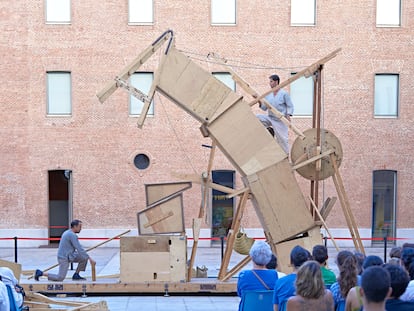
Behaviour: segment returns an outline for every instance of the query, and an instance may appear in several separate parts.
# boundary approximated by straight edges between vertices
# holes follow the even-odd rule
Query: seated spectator
[[[329,288],[332,284],[336,282],[336,277],[335,273],[331,270],[327,268],[328,253],[327,248],[323,245],[317,245],[313,247],[312,254],[313,259],[319,263],[322,275],[323,280],[326,287]]]
[[[405,292],[401,295],[400,299],[404,301],[414,301],[414,248],[408,247],[403,247],[401,254],[401,261],[404,267],[408,273],[410,278],[410,281]]]
[[[274,298],[273,296],[274,311],[286,311],[287,300],[291,297],[295,295],[295,289],[296,273],[300,266],[311,258],[311,254],[305,249],[297,244],[292,250],[290,254],[290,262],[294,270],[294,272],[283,277],[277,280],[274,289]]]
[[[390,276],[387,270],[382,267],[378,266],[372,266],[364,270],[362,274],[361,281],[361,288],[360,292],[362,297],[364,311],[386,311],[385,306],[386,300],[392,292],[391,285]]]
[[[335,310],[340,311],[345,310],[345,306],[346,298],[350,290],[358,284],[357,265],[357,261],[355,256],[352,252],[345,250],[338,252],[336,261],[339,269],[338,281],[331,285],[330,290],[333,296],[335,306]]]
[[[266,264],[270,261],[272,254],[271,248],[266,242],[262,241],[255,241],[249,252],[251,258],[253,263],[253,269],[240,272],[238,279],[237,288],[237,295],[243,299],[243,295],[245,291],[258,290],[273,290],[275,283],[277,279],[277,274],[275,270],[270,270],[266,269]],[[242,303],[240,300],[239,309]]]
[[[20,307],[23,305],[24,299],[23,294],[22,287],[18,285],[18,281],[15,276],[13,272],[10,268],[6,267],[0,267],[0,276],[4,284],[11,287],[13,295],[17,306]]]
[[[5,284],[0,280],[0,311],[10,311],[10,306],[7,289]]]
[[[296,289],[296,295],[288,299],[287,306],[287,311],[303,311],[305,306],[306,311],[334,311],[334,304],[331,292],[325,289],[325,287],[319,262],[311,260],[306,262],[298,269],[295,283]]]
[[[266,266],[267,269],[271,269],[276,270],[278,277],[279,278],[280,278],[287,275],[286,274],[277,270],[278,265],[277,261],[277,257],[273,254],[272,253],[272,257],[270,261]]]
[[[364,271],[367,267],[375,266],[382,266],[384,263],[382,259],[378,256],[374,255],[370,255],[365,258],[365,259],[362,266]]]
[[[396,258],[400,260],[401,258],[402,247],[398,246],[394,247],[392,247],[390,251],[389,256],[391,259],[394,258]]]
[[[358,275],[361,275],[363,271],[363,263],[366,257],[363,253],[355,251],[354,253],[355,259],[356,257],[357,263]]]
[[[392,291],[390,297],[386,302],[386,311],[414,311],[414,302],[409,302],[400,300],[399,298],[405,291],[407,287],[410,280],[408,275],[404,268],[400,266],[391,264],[385,264],[384,267],[390,274]]]

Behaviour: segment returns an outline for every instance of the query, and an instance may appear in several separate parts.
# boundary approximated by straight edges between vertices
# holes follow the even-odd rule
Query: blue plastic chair
[[[12,290],[13,289],[9,286],[11,285],[6,285],[7,290],[8,294],[8,296],[10,304],[10,311],[20,311],[23,309],[18,306],[17,306]]]
[[[265,311],[273,311],[273,296],[274,290],[257,290],[255,291],[245,291],[242,298],[241,302],[240,311],[258,311],[256,310]]]

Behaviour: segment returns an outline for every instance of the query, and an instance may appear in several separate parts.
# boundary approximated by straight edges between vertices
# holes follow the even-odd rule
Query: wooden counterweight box
[[[175,282],[185,282],[187,270],[186,268],[187,254],[187,240],[186,236],[177,236],[147,236],[125,237],[120,237],[120,280],[122,283],[133,282],[164,282],[168,281]]]

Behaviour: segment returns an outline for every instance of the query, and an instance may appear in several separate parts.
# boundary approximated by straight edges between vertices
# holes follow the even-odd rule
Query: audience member
[[[396,247],[392,247],[390,251],[389,256],[391,259],[394,258],[401,259],[401,257],[402,247],[398,246],[394,246]]]
[[[320,263],[312,260],[306,262],[298,269],[295,283],[296,289],[296,295],[288,299],[287,304],[287,311],[301,311],[305,310],[310,311],[334,311],[334,304],[331,292],[325,289]]]
[[[410,281],[405,292],[401,295],[400,299],[404,301],[410,301],[414,302],[414,248],[410,247],[403,247],[401,254],[401,261],[404,267],[405,268],[409,275]]]
[[[342,311],[345,310],[345,306],[346,298],[350,289],[358,285],[357,265],[357,261],[355,256],[352,252],[345,250],[338,252],[336,261],[339,269],[338,281],[333,284],[330,288],[332,293],[335,305],[335,309],[338,311]]]
[[[274,311],[286,311],[286,305],[287,301],[290,297],[295,295],[295,289],[296,273],[300,266],[305,262],[311,258],[311,254],[305,249],[297,244],[292,250],[290,254],[290,262],[294,270],[293,273],[289,274],[288,275],[277,280],[274,289],[274,298],[273,296]]]
[[[366,257],[363,253],[355,251],[354,254],[355,257],[357,261],[357,265],[358,275],[361,275],[363,270],[363,263]]]
[[[365,258],[365,259],[362,266],[364,271],[367,267],[373,266],[382,266],[384,263],[382,259],[378,256],[374,255],[370,255]]]
[[[24,300],[22,288],[23,287],[19,286],[18,281],[15,276],[13,272],[10,268],[6,267],[0,267],[0,276],[4,284],[12,289],[13,296],[17,306],[20,307],[23,305]]]
[[[278,277],[276,271],[277,270],[272,270],[266,269],[266,264],[270,261],[272,254],[271,248],[266,242],[262,241],[255,241],[249,252],[251,258],[253,263],[253,269],[240,272],[238,279],[237,289],[237,293],[241,300],[239,306],[239,311],[242,304],[242,301],[244,292],[254,290],[273,290],[276,281]]]
[[[385,306],[386,300],[392,292],[391,285],[390,276],[387,270],[382,267],[378,266],[372,266],[364,270],[362,274],[361,281],[361,293],[363,304],[363,311],[386,311]]]
[[[313,247],[312,254],[313,259],[319,263],[324,283],[324,285],[328,288],[334,283],[336,282],[336,277],[335,273],[331,270],[327,268],[328,252],[327,248],[323,245],[317,245]]]
[[[385,264],[384,267],[390,274],[392,291],[390,297],[386,302],[386,311],[414,311],[414,302],[409,302],[400,300],[399,298],[405,291],[407,287],[410,280],[408,275],[404,268],[400,266],[392,264]]]
[[[0,311],[10,311],[10,306],[7,289],[5,284],[0,280]]]
[[[271,269],[276,270],[278,277],[279,278],[280,278],[287,275],[286,274],[277,270],[278,265],[277,260],[277,259],[276,255],[272,254],[272,257],[268,264],[266,266],[267,269]]]

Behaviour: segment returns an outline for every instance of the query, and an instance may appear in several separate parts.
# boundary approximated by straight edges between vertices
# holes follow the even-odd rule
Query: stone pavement
[[[107,296],[69,297],[65,299],[74,300],[76,299],[84,301],[96,302],[100,300],[105,300],[108,304],[110,311],[119,310],[197,310],[201,311],[206,310],[237,310],[239,301],[238,296],[177,296],[176,294],[165,297],[164,293],[157,295],[138,296],[134,295],[131,296],[121,295],[114,296],[106,295]],[[22,266],[23,270],[45,269],[56,264],[57,248],[19,248],[17,254],[18,261]],[[89,255],[97,261],[96,270],[97,275],[108,275],[119,274],[120,260],[119,248],[101,247],[90,251]],[[208,269],[208,277],[216,278],[220,267],[221,257],[221,247],[200,247],[197,251],[195,266],[200,266],[205,265]],[[0,248],[0,259],[14,261],[14,249],[8,248]],[[335,262],[337,251],[333,248],[329,248],[329,253],[330,257],[328,262],[331,269],[336,273],[338,272]],[[377,255],[383,258],[384,252],[383,248],[374,248],[366,247],[366,255]],[[233,252],[229,266],[231,268],[245,257]],[[90,265],[83,275],[89,278],[91,277]],[[22,276],[21,283],[27,282],[27,276]],[[248,264],[244,269],[250,269],[252,264]],[[188,257],[191,253],[191,249],[188,249]],[[47,282],[44,277],[40,282]],[[70,270],[67,276],[71,276]]]

